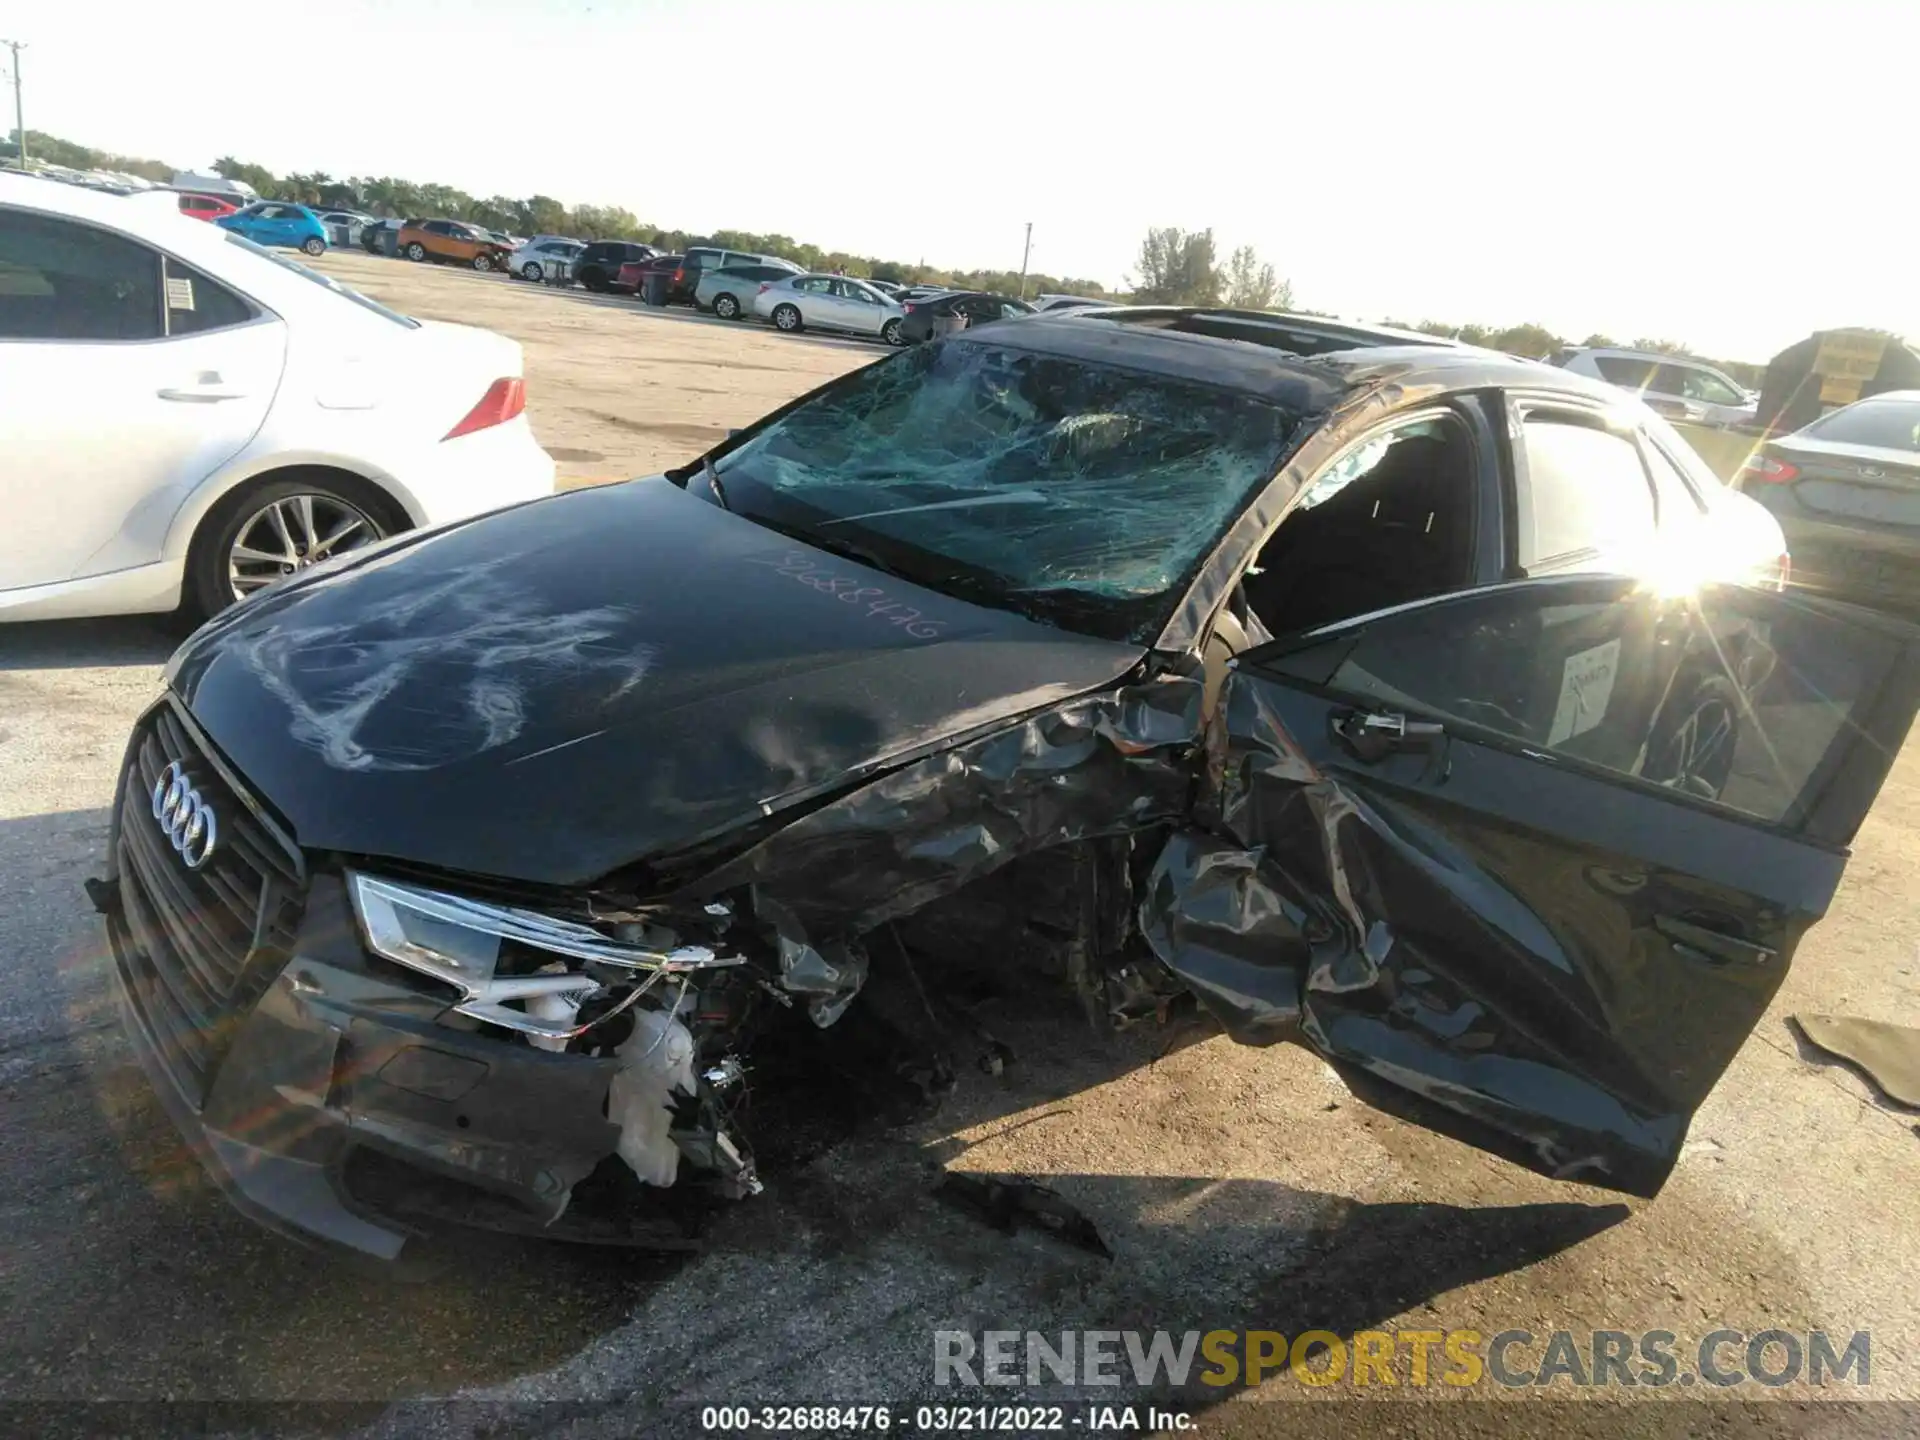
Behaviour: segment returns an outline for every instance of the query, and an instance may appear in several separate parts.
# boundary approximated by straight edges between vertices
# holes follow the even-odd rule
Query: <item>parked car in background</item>
[[[842,276],[806,273],[762,284],[753,298],[753,313],[783,331],[795,334],[809,327],[879,337],[891,345],[903,344],[902,323],[906,314],[898,303],[860,280]]]
[[[1753,423],[1759,399],[1722,372],[1706,363],[1653,352],[1573,346],[1556,354],[1551,362],[1575,373],[1600,379],[1633,393],[1665,418],[1723,428]]]
[[[411,320],[258,245],[230,226],[203,226],[167,208],[0,173],[0,269],[9,279],[0,318],[0,506],[0,618],[31,619],[175,609],[212,613],[280,578],[403,529],[448,521],[551,492],[555,468],[526,423],[521,347],[487,330]]]
[[[965,317],[968,329],[998,320],[1034,314],[1033,307],[1022,301],[985,292],[960,291],[942,293],[929,298],[903,301],[904,317],[900,332],[902,343],[921,343],[934,333],[936,321],[958,315]]]
[[[509,272],[517,277],[537,283],[545,281],[551,272],[565,273],[587,247],[579,241],[550,237],[531,241],[513,252],[508,261]]]
[[[625,265],[646,260],[658,253],[654,247],[639,242],[602,240],[588,243],[574,261],[574,277],[577,283],[590,291],[601,293],[624,291],[631,293],[632,287],[621,281],[621,269]]]
[[[357,212],[345,210],[335,210],[321,213],[320,220],[327,227],[330,243],[336,246],[352,246],[360,243],[360,236],[367,225],[375,223],[374,217]]]
[[[1044,294],[1036,296],[1032,303],[1036,313],[1052,313],[1071,309],[1108,307],[1118,303],[1111,300],[1067,294]]]
[[[710,311],[720,318],[729,320],[753,315],[753,299],[764,284],[789,279],[794,273],[783,266],[755,263],[699,270],[691,300],[697,310]]]
[[[790,274],[804,273],[804,267],[782,257],[707,246],[689,246],[685,252],[684,269],[689,273],[684,282],[685,297],[690,301],[701,271],[745,265],[771,266]]]
[[[907,285],[896,292],[894,298],[902,303],[932,298],[944,294],[953,293],[951,287],[932,285]]]
[[[658,294],[658,304],[672,303],[675,277],[685,278],[684,256],[677,253],[664,253],[621,264],[613,289],[635,295],[651,303],[650,288]],[[659,283],[650,287],[648,281],[655,278]]]
[[[318,216],[306,206],[280,201],[257,201],[231,213],[214,217],[213,223],[243,236],[262,246],[295,248],[314,256],[324,253],[328,246],[328,235]]]
[[[460,264],[482,272],[505,268],[512,253],[510,248],[492,239],[479,227],[457,220],[439,218],[407,222],[399,234],[400,251],[407,259],[417,262],[433,261]]]
[[[177,192],[177,207],[180,212],[193,218],[210,221],[219,217],[236,213],[240,207],[236,202],[222,197],[198,192]]]
[[[1892,391],[1864,399],[1829,413],[1796,432],[1764,442],[1735,478],[1735,486],[1767,509],[1780,522],[1792,556],[1792,579],[1796,586],[1907,614],[1920,612],[1920,391]]]
[[[890,297],[897,300],[902,292],[906,287],[901,283],[868,278],[866,283]]]

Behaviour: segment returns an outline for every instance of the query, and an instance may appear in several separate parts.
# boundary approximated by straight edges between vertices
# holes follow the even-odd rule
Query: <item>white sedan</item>
[[[754,314],[790,334],[811,327],[879,337],[891,345],[903,344],[900,329],[905,312],[899,303],[864,281],[848,277],[822,274],[800,274],[784,280],[763,283],[754,299]]]
[[[551,274],[565,276],[571,264],[586,248],[584,242],[552,237],[545,237],[526,242],[513,252],[507,264],[508,274],[536,283],[541,283]]]
[[[552,492],[555,467],[527,426],[520,346],[486,330],[410,319],[232,233],[156,204],[0,173],[0,560],[0,621],[186,609],[208,615],[285,575],[401,530],[450,521]]]

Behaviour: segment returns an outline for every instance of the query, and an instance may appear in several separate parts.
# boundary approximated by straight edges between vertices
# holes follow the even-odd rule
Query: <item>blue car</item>
[[[224,228],[235,231],[260,245],[297,248],[309,255],[318,256],[329,247],[326,228],[315,212],[303,205],[273,201],[257,201],[231,214],[219,217],[213,222]]]

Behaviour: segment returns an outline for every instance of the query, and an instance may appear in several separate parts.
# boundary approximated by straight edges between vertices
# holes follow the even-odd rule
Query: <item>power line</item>
[[[17,148],[17,167],[24,172],[28,165],[28,141],[23,116],[20,52],[27,47],[23,42],[0,39],[0,44],[10,49],[12,53],[12,77],[15,101]]]

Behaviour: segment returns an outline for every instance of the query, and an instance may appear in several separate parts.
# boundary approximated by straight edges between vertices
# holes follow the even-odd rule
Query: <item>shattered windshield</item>
[[[728,507],[822,546],[855,555],[917,583],[1105,638],[1150,641],[1199,563],[1292,447],[1301,416],[1242,393],[1082,361],[969,343],[925,346],[874,366],[760,431],[716,463]]]

